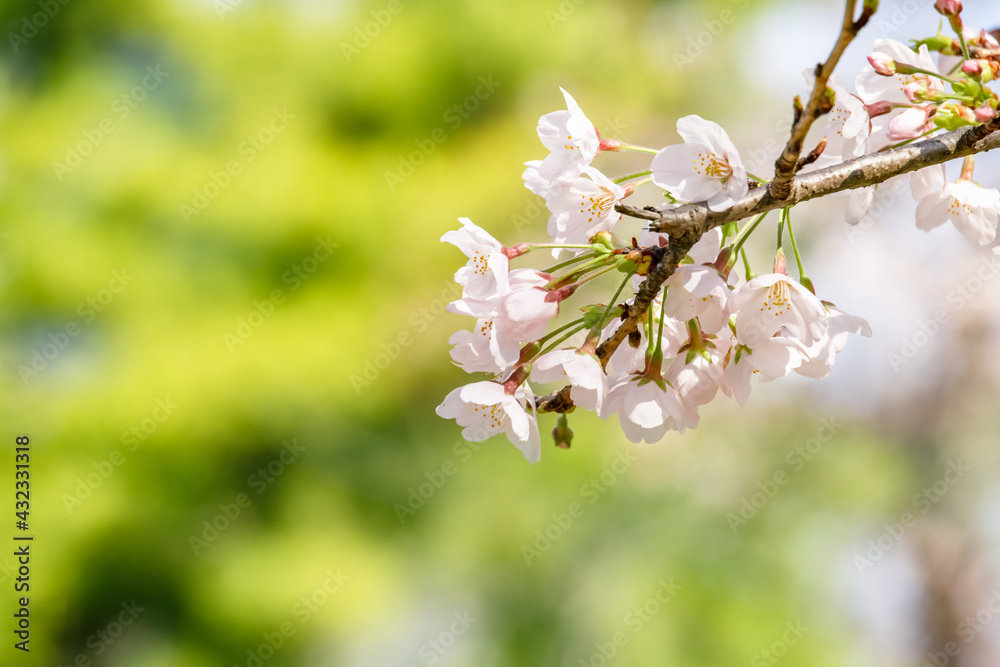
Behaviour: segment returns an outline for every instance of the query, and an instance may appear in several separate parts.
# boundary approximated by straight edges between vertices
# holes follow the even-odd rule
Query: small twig
[[[772,197],[777,200],[787,199],[791,193],[791,182],[799,166],[799,158],[805,138],[814,121],[824,112],[824,100],[828,82],[843,52],[869,19],[873,12],[866,3],[861,15],[856,22],[854,18],[856,0],[846,0],[845,12],[840,34],[826,62],[816,67],[814,86],[807,104],[793,125],[790,138],[775,164],[775,175],[768,185]]]

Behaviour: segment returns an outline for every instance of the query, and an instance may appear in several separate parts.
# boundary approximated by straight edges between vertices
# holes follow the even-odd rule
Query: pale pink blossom
[[[499,373],[516,359],[505,359],[493,350],[498,349],[492,319],[478,319],[472,331],[461,330],[454,333],[449,339],[448,343],[454,346],[450,352],[453,362],[467,372]],[[512,356],[514,351],[508,349],[508,356]]]
[[[456,272],[454,278],[457,283],[463,286],[463,296],[475,300],[487,298],[507,288],[507,279],[509,263],[504,247],[494,237],[467,218],[459,218],[463,228],[446,232],[440,240],[455,245],[469,258],[467,264]]]
[[[825,335],[827,313],[825,308],[816,296],[801,284],[780,273],[770,273],[757,276],[740,286],[733,295],[732,307],[736,314],[736,334],[739,342],[754,349],[763,342],[773,337],[783,328],[796,340],[804,345],[811,345]]]
[[[662,380],[653,381],[637,376],[622,376],[615,379],[604,402],[604,408],[600,415],[602,419],[606,419],[612,414],[618,413],[621,427],[626,437],[633,443],[644,441],[650,444],[659,441],[669,429],[684,431],[684,409],[675,389]]]
[[[506,340],[514,340],[521,342],[536,340],[545,334],[549,323],[559,313],[559,303],[553,292],[544,288],[551,279],[549,275],[533,269],[518,269],[510,273],[510,290],[501,296],[497,316],[494,324],[498,330],[498,334]]]
[[[862,318],[844,312],[835,307],[827,305],[828,316],[827,320],[828,326],[825,335],[810,346],[801,348],[805,360],[794,370],[799,374],[814,378],[821,378],[829,375],[836,356],[845,346],[850,334],[870,337],[872,332],[868,322]]]
[[[600,140],[593,123],[589,120],[571,95],[561,88],[568,109],[552,112],[544,115],[540,118],[537,129],[538,135],[543,144],[551,153],[535,166],[538,182],[552,183],[556,181],[577,176],[588,166],[600,150]]]
[[[692,247],[688,253],[688,257],[690,257],[694,264],[710,264],[715,262],[721,250],[723,234],[721,227],[714,227],[703,235]]]
[[[550,187],[545,196],[547,205],[552,214],[549,220],[548,229],[554,243],[585,244],[596,234],[603,231],[610,232],[621,217],[614,207],[628,194],[626,189],[614,183],[594,167],[585,167],[583,175],[555,183]]]
[[[671,193],[676,199],[687,202],[706,201],[710,209],[717,211],[730,207],[749,191],[745,170],[738,152],[724,129],[715,123],[694,115],[690,115],[677,120],[677,131],[685,143],[662,148],[654,157],[651,166],[653,182]]]
[[[467,441],[480,442],[503,431],[508,438],[523,454],[530,463],[536,463],[540,457],[540,436],[536,417],[534,413],[534,396],[526,383],[517,388],[513,395],[506,393],[504,385],[496,382],[483,381],[462,386],[450,392],[436,409],[438,415],[447,419],[454,419],[463,428],[462,435]],[[526,410],[530,406],[532,413]]]
[[[920,200],[916,212],[916,223],[918,228],[927,231],[945,222],[950,222],[971,242],[978,245],[987,245],[995,240],[1000,212],[1000,192],[992,188],[987,189],[969,180],[959,179],[958,181],[945,183],[942,188],[927,195]]]
[[[570,397],[575,405],[587,410],[600,411],[608,389],[608,380],[599,362],[593,355],[574,349],[553,350],[538,358],[532,365],[531,377],[534,382],[544,383],[558,381],[571,384]]]
[[[899,114],[895,115],[889,123],[886,132],[886,137],[893,141],[902,141],[916,138],[933,129],[934,125],[931,119],[937,108],[932,105],[926,105],[922,107],[908,107]]]
[[[723,391],[732,397],[741,405],[745,405],[751,389],[751,378],[766,382],[788,375],[804,361],[804,355],[798,343],[792,339],[780,337],[774,337],[758,342],[752,349],[743,345],[734,346],[724,376]]]
[[[683,265],[678,267],[665,284],[667,288],[663,303],[667,313],[670,317],[683,322],[697,317],[706,331],[716,332],[729,322],[731,289],[715,268],[702,265]]]

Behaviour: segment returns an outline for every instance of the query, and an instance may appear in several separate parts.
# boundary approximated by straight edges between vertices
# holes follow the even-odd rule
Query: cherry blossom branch
[[[875,10],[876,3],[865,1],[861,15],[855,22],[854,17],[856,0],[847,0],[840,34],[826,62],[818,65],[815,70],[815,83],[806,107],[798,113],[787,144],[775,164],[775,175],[768,186],[772,196],[778,200],[787,199],[791,193],[792,180],[795,174],[802,166],[799,159],[804,141],[813,122],[830,108],[824,104],[828,81],[845,49],[865,25]]]
[[[1000,147],[1000,115],[987,124],[964,128],[902,147],[874,153],[824,169],[797,176],[792,180],[789,198],[776,200],[765,187],[754,188],[732,208],[717,212],[711,211],[705,203],[690,204],[662,211],[640,209],[622,204],[615,206],[620,213],[651,221],[650,229],[669,234],[670,242],[638,290],[624,320],[617,330],[597,348],[597,355],[604,367],[620,344],[635,330],[663,285],[676,269],[679,263],[703,234],[716,226],[850,189],[872,186],[898,175]],[[570,387],[566,386],[553,394],[535,398],[538,412],[570,412],[575,407],[570,397]]]
[[[766,187],[755,188],[730,208],[722,211],[711,211],[705,203],[689,204],[661,211],[653,209],[640,209],[624,204],[617,205],[616,210],[632,217],[651,221],[650,230],[669,234],[673,237],[694,233],[698,236],[719,225],[839,192],[876,185],[893,177],[966,156],[1000,148],[1000,118],[994,118],[990,123],[967,127],[892,149],[868,154],[840,164],[793,177],[789,197],[777,200]]]

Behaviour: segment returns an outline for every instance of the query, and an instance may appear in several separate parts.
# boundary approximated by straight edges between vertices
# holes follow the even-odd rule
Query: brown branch
[[[659,220],[650,225],[650,229],[673,236],[694,233],[701,234],[719,225],[850,189],[861,188],[879,184],[892,177],[974,154],[1000,148],[1000,117],[989,123],[960,129],[894,149],[872,153],[843,163],[797,176],[792,180],[789,197],[783,200],[775,199],[766,187],[752,190],[731,208],[721,211],[711,211],[705,203],[688,204],[659,212]],[[617,210],[628,215],[648,220],[650,211],[619,204]]]
[[[772,197],[777,200],[785,200],[790,196],[792,180],[799,168],[799,159],[806,136],[814,121],[830,109],[823,105],[828,82],[841,56],[846,48],[868,21],[874,10],[866,1],[861,15],[856,22],[854,18],[856,0],[846,0],[845,11],[840,34],[826,62],[816,67],[814,85],[808,103],[793,125],[790,138],[775,164],[775,174],[768,186]]]

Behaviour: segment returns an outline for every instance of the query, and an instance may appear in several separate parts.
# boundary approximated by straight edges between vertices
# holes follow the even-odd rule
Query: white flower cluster
[[[818,379],[827,375],[850,334],[871,336],[867,322],[820,300],[804,271],[792,228],[790,208],[780,210],[774,266],[767,274],[754,275],[743,246],[767,213],[741,226],[735,220],[709,231],[687,252],[646,309],[632,297],[619,299],[626,286],[635,290],[670,252],[670,238],[647,230],[623,243],[614,236],[622,217],[616,207],[638,187],[651,182],[676,203],[703,202],[713,211],[726,211],[747,194],[751,186],[738,151],[721,126],[694,115],[676,121],[683,143],[656,150],[602,138],[574,99],[563,90],[567,108],[542,116],[536,130],[549,155],[525,164],[524,186],[546,200],[550,242],[505,246],[468,219],[440,239],[458,247],[469,260],[454,276],[464,292],[448,309],[476,320],[474,326],[450,337],[452,361],[468,372],[487,376],[448,393],[436,413],[457,421],[467,439],[479,441],[503,431],[531,463],[540,459],[539,412],[595,411],[603,420],[617,414],[624,435],[633,442],[660,440],[670,429],[680,432],[698,425],[700,408],[721,393],[744,405],[755,381],[766,382],[794,373]],[[998,97],[983,85],[999,69],[1000,47],[983,31],[954,40],[940,35],[919,42],[914,50],[892,40],[877,40],[868,65],[857,78],[855,96],[834,76],[826,92],[830,105],[823,150],[816,167],[830,166],[882,148],[964,124],[993,122]],[[1000,214],[1000,194],[971,181],[972,164],[967,160],[959,181],[947,183],[943,166],[917,172],[910,182],[918,204],[916,225],[924,230],[949,221],[975,244],[994,243]],[[611,272],[621,284],[607,303],[582,306],[583,316],[553,327],[563,304],[583,285]],[[599,154],[610,150],[654,153],[648,170],[611,180],[591,164]],[[515,260],[537,249],[548,249],[558,263],[545,269],[511,267]],[[873,187],[852,195],[847,222],[858,222],[870,204]],[[557,384],[565,389],[539,400],[528,382]],[[554,432],[558,445],[568,446],[571,435],[563,414]],[[794,252],[798,281],[786,274],[785,237]],[[956,2],[939,0],[939,11],[955,11]],[[972,67],[970,55],[995,54]],[[942,54],[940,64],[933,63],[928,45]],[[732,270],[742,259],[745,271]]]

